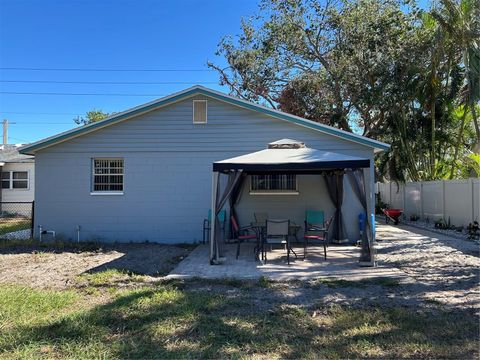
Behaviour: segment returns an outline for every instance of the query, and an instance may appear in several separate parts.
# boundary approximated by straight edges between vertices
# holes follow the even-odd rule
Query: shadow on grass
[[[106,304],[96,306],[89,310],[66,315],[46,325],[22,326],[13,329],[10,341],[3,344],[3,352],[15,351],[21,353],[24,347],[48,347],[56,350],[55,356],[76,357],[95,357],[99,356],[125,358],[232,358],[258,355],[294,358],[310,357],[321,358],[435,357],[446,358],[472,358],[477,352],[477,324],[472,317],[460,312],[452,313],[442,312],[434,315],[418,314],[414,310],[370,308],[352,309],[341,307],[320,308],[312,315],[301,308],[281,303],[270,311],[258,311],[247,289],[232,298],[221,294],[204,291],[189,292],[172,282],[154,287],[139,289],[127,292]]]

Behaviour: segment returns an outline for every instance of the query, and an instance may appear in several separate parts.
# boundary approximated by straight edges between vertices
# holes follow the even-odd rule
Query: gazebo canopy
[[[289,139],[282,139],[269,144],[267,149],[219,161],[213,163],[213,172],[223,172],[233,170],[242,170],[248,172],[272,172],[276,171],[287,172],[292,171],[298,173],[311,173],[329,169],[362,168],[368,168],[370,165],[370,160],[366,158],[362,158],[328,151],[323,151],[306,147],[304,143]]]
[[[362,248],[361,261],[365,262],[374,263],[372,251],[373,235],[371,223],[373,224],[373,213],[368,204],[371,193],[371,186],[366,183],[364,173],[370,166],[370,159],[309,148],[302,142],[289,139],[284,139],[269,143],[267,149],[213,163],[212,194],[212,211],[215,216],[211,226],[210,245],[210,264],[220,264],[223,257],[223,247],[225,242],[218,217],[219,212],[228,202],[232,213],[234,214],[234,207],[239,198],[240,191],[245,174],[272,174],[276,173],[313,174],[320,174],[324,177],[330,197],[336,208],[333,223],[335,225],[333,230],[338,239],[344,239],[344,226],[341,209],[343,200],[343,184],[344,174],[348,175],[352,183],[352,187],[366,214],[370,213],[372,220],[367,219],[366,225],[367,229],[362,236]],[[225,186],[218,186],[221,173],[228,177]]]

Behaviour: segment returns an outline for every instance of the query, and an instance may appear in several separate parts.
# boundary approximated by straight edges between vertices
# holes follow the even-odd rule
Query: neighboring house
[[[18,150],[21,144],[5,144],[0,146],[0,160],[1,182],[1,202],[30,202],[34,201],[34,181],[35,175],[34,156],[22,154],[20,154]]]
[[[374,153],[389,148],[387,144],[277,111],[199,86],[194,87],[112,116],[102,121],[77,128],[23,147],[21,153],[35,155],[36,179],[35,228],[53,230],[75,240],[79,225],[81,240],[94,239],[113,241],[146,241],[172,243],[200,241],[202,237],[202,222],[211,206],[212,162],[264,149],[268,143],[285,138],[300,140],[312,148],[363,157],[369,160],[371,165],[366,179],[373,191],[373,165]],[[236,209],[241,225],[252,222],[254,212],[267,212],[272,217],[288,218],[302,225],[306,209],[323,209],[329,216],[334,210],[321,176],[279,174],[271,177],[250,177],[245,183],[241,202]],[[363,209],[346,181],[344,207],[348,234],[353,240],[358,238],[358,215]],[[372,190],[369,205],[373,205]]]

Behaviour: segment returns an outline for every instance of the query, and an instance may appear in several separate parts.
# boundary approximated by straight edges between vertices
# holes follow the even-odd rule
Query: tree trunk
[[[435,163],[436,165],[435,158],[435,135],[436,119],[435,98],[436,97],[432,96],[431,111],[431,141],[430,162],[430,176],[433,181],[435,178]]]
[[[471,106],[472,116],[476,134],[477,140],[476,145],[474,149],[474,152],[478,154],[479,152],[480,154],[480,128],[478,122],[475,106],[475,103],[472,103]]]

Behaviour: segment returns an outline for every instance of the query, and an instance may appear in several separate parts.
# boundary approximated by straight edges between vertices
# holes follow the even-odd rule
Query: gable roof
[[[293,115],[244,100],[196,84],[195,86],[153,101],[110,116],[103,120],[69,130],[22,147],[19,151],[24,154],[33,154],[37,151],[71,139],[129,119],[135,116],[149,112],[196,95],[202,95],[240,107],[258,112],[271,117],[299,125],[350,141],[364,145],[373,148],[375,152],[388,150],[391,146],[385,143],[319,123]]]

